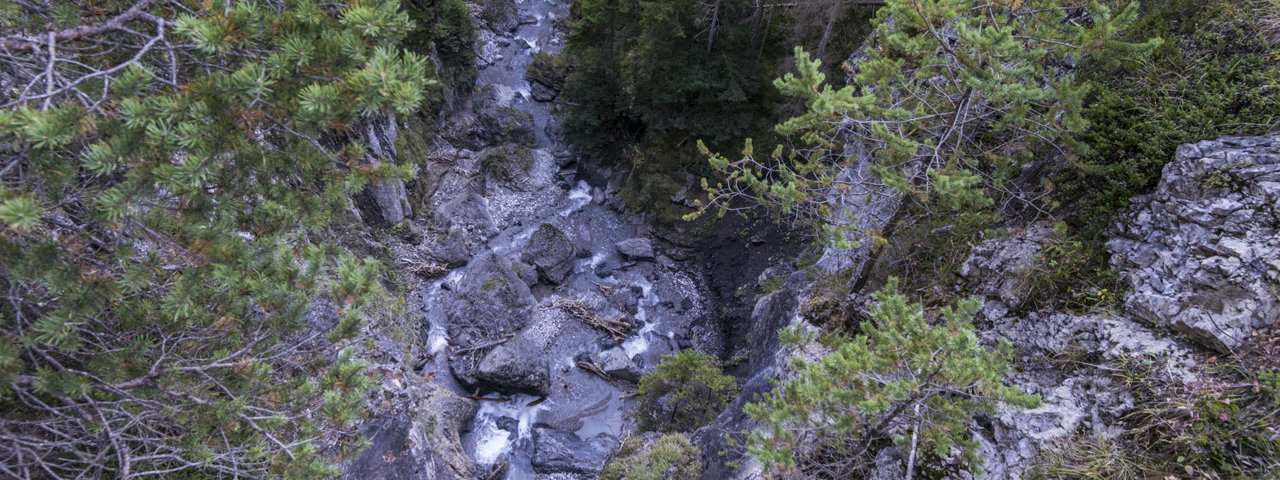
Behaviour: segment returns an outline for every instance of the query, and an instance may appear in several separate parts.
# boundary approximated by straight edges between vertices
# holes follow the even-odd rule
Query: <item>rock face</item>
[[[1052,233],[1052,226],[1037,222],[1018,234],[984,242],[974,247],[969,258],[961,267],[959,274],[966,279],[968,291],[985,299],[982,315],[991,320],[1002,318],[1005,314],[1021,305],[1033,279],[1033,268],[1042,245]]]
[[[598,475],[602,470],[611,453],[619,446],[618,440],[610,435],[602,433],[588,440],[583,440],[573,433],[538,427],[533,433],[534,453],[531,461],[534,471],[543,474],[563,473],[589,475]]]
[[[1159,325],[1169,325],[1199,343],[1225,353],[1240,347],[1255,330],[1273,325],[1280,316],[1280,215],[1280,137],[1256,138],[1228,138],[1179,147],[1176,160],[1166,166],[1156,193],[1134,199],[1131,207],[1113,225],[1114,238],[1106,244],[1113,253],[1112,264],[1121,269],[1131,291],[1125,298],[1127,308],[1136,316]]]

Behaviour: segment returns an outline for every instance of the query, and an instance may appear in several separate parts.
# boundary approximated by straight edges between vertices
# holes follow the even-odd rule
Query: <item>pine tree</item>
[[[767,205],[789,220],[811,224],[824,232],[836,247],[850,248],[869,236],[867,225],[830,200],[849,193],[868,198],[888,197],[928,209],[937,202],[968,202],[980,207],[991,202],[976,197],[1013,193],[1010,180],[1029,159],[1054,151],[1067,152],[1074,146],[1073,134],[1088,126],[1081,116],[1081,103],[1089,88],[1074,79],[1073,66],[1088,56],[1144,51],[1155,43],[1127,44],[1115,40],[1117,33],[1132,22],[1136,14],[1136,3],[1092,1],[1085,8],[1070,0],[1023,0],[988,2],[977,5],[966,0],[888,0],[877,15],[875,32],[861,55],[850,66],[851,84],[836,89],[827,83],[819,61],[796,49],[796,72],[773,82],[780,92],[805,101],[805,112],[778,125],[775,130],[791,139],[791,148],[777,148],[769,155],[757,155],[748,141],[741,158],[734,160],[702,148],[723,180],[705,185],[712,196],[698,214],[744,208],[742,200]],[[875,226],[888,232],[900,216],[892,215]],[[903,212],[891,204],[887,210]]]
[[[22,2],[0,9],[1,35],[0,192],[0,324],[0,476],[19,478],[134,478],[144,476],[206,478],[323,478],[337,474],[327,454],[360,446],[354,429],[369,381],[350,343],[381,292],[379,264],[343,253],[333,235],[351,221],[349,196],[375,180],[408,177],[413,167],[389,163],[367,166],[356,124],[416,109],[429,82],[424,57],[399,50],[395,44],[414,27],[395,0],[314,1],[308,0],[193,2],[175,0],[112,0],[101,2]],[[321,295],[331,300],[339,316],[334,328],[307,321],[307,310]]]
[[[876,296],[870,322],[863,325],[860,336],[835,342],[830,353],[810,363],[793,356],[795,375],[746,410],[761,427],[750,435],[748,445],[751,453],[776,472],[800,471],[810,477],[841,479],[864,476],[879,450],[891,443],[906,453],[909,473],[925,454],[936,460],[956,457],[969,467],[978,467],[970,426],[976,413],[993,413],[1001,402],[1032,408],[1039,400],[1003,383],[1013,346],[1003,341],[991,352],[979,344],[971,320],[981,306],[976,299],[964,300],[954,307],[942,308],[936,326],[925,319],[922,306],[911,302],[896,290],[897,280],[893,278]],[[809,341],[793,331],[783,338],[793,348]]]

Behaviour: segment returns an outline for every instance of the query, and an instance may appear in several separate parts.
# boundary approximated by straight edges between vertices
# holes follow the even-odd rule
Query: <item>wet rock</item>
[[[1273,325],[1280,316],[1280,299],[1273,287],[1280,279],[1280,177],[1280,137],[1251,138],[1227,138],[1179,147],[1176,160],[1165,166],[1159,186],[1153,194],[1134,198],[1129,209],[1115,220],[1107,247],[1113,253],[1112,264],[1122,270],[1122,277],[1131,287],[1124,304],[1133,315],[1159,325],[1168,325],[1194,341],[1223,353],[1238,349],[1256,330]]]
[[[541,474],[566,473],[588,475],[599,475],[609,457],[620,444],[615,437],[602,433],[585,442],[573,433],[543,428],[538,428],[533,431],[533,445],[534,449],[531,461],[534,471]]]
[[[511,268],[512,261],[494,254],[487,254],[473,260],[454,288],[446,291],[437,298],[437,308],[444,318],[440,320],[446,328],[456,353],[449,358],[452,373],[464,385],[475,386],[481,382],[477,375],[480,359],[492,347],[511,337],[529,322],[536,302],[528,286]]]
[[[617,249],[625,258],[633,260],[650,260],[655,258],[655,254],[652,242],[648,239],[642,238],[633,238],[618,242],[615,246]]]
[[[481,14],[482,18],[488,22],[490,29],[496,32],[508,32],[513,31],[520,25],[517,6],[513,0],[484,0],[481,2],[482,9]]]
[[[550,377],[547,357],[532,345],[518,339],[498,346],[489,352],[480,362],[477,372],[478,379],[496,390],[526,392],[538,395],[546,395],[549,389]]]
[[[530,88],[531,94],[534,100],[540,102],[550,102],[555,100],[558,96],[558,91],[541,83],[542,82],[530,82],[531,90]]]
[[[461,440],[463,433],[469,427],[479,407],[475,401],[461,397],[437,385],[418,406],[415,422],[421,425],[425,436],[425,442],[435,455],[442,470],[447,468],[452,477],[440,474],[439,478],[453,478],[466,479],[474,477],[474,465],[464,448]]]
[[[521,258],[536,268],[540,278],[553,284],[558,284],[564,281],[573,268],[575,257],[575,248],[563,231],[553,225],[544,223],[533,233]]]
[[[600,353],[596,362],[606,373],[613,377],[633,382],[638,381],[642,374],[642,369],[632,361],[625,351],[620,347],[616,347],[604,351]]]

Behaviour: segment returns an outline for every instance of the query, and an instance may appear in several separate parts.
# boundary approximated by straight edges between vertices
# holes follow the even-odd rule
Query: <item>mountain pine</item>
[[[908,301],[896,288],[897,282],[892,278],[885,289],[876,294],[870,322],[862,324],[862,333],[851,339],[836,340],[831,353],[809,363],[795,356],[791,367],[798,372],[757,403],[748,404],[746,411],[760,426],[748,439],[749,452],[777,472],[799,471],[811,478],[859,478],[867,472],[879,450],[894,444],[906,455],[909,473],[925,454],[934,459],[956,458],[969,467],[977,467],[976,445],[969,428],[976,413],[994,413],[1000,402],[1029,407],[1036,406],[1040,400],[1004,384],[1013,346],[1003,341],[991,352],[979,343],[971,320],[981,306],[976,299],[963,300],[954,307],[942,308],[936,325],[925,318],[922,306]],[[804,340],[792,332],[783,338],[793,347],[801,346]]]
[[[0,57],[6,66],[0,77],[0,275],[0,438],[0,476],[50,478],[199,478],[328,477],[336,474],[328,456],[358,446],[354,423],[362,414],[369,380],[351,345],[365,313],[382,293],[379,263],[346,254],[334,234],[352,217],[349,197],[371,181],[412,175],[412,166],[364,163],[359,124],[417,108],[428,85],[426,58],[395,47],[414,26],[395,0],[314,1],[304,0],[201,2],[178,0],[110,0],[101,2],[23,2],[0,8]],[[336,326],[308,313],[321,296],[337,310]]]

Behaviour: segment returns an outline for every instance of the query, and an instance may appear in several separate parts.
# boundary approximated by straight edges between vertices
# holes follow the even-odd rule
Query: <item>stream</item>
[[[564,44],[558,25],[568,14],[569,0],[516,0],[521,24],[512,32],[481,32],[479,86],[499,108],[516,109],[533,117],[535,139],[526,170],[515,180],[501,181],[488,176],[479,190],[455,193],[451,205],[465,204],[484,227],[470,230],[454,226],[451,236],[482,230],[467,262],[421,288],[420,294],[428,329],[426,344],[433,357],[427,368],[435,373],[438,383],[465,397],[482,398],[469,430],[463,434],[463,447],[482,472],[506,471],[500,478],[519,479],[564,475],[593,477],[592,468],[636,428],[628,413],[635,402],[627,398],[640,374],[652,370],[663,356],[719,334],[702,326],[711,318],[707,291],[696,268],[671,259],[647,237],[648,229],[641,216],[614,208],[603,190],[577,178],[550,103],[534,101],[524,72],[535,52],[558,53]],[[631,324],[624,337],[616,337],[576,317],[565,305],[580,305],[599,317]],[[580,367],[583,362],[602,367],[605,377]]]

